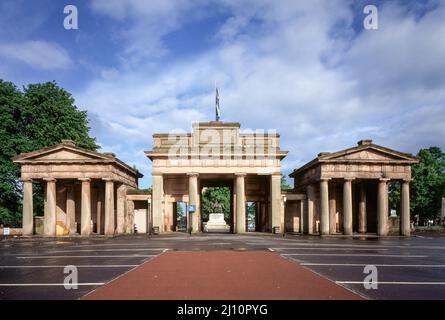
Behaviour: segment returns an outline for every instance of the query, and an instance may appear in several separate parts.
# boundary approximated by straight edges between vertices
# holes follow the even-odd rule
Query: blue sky
[[[291,151],[283,163],[283,172],[288,173],[311,159],[320,151],[333,151],[351,146],[361,139],[370,138],[376,143],[407,152],[417,153],[418,149],[435,145],[445,149],[445,1],[375,1],[219,0],[164,0],[160,1],[120,0],[65,1],[40,0],[0,0],[0,78],[22,85],[53,80],[73,94],[79,108],[88,111],[92,133],[104,151],[114,152],[124,161],[139,168],[145,176],[141,183],[142,188],[151,185],[151,164],[142,151],[151,149],[153,133],[178,129],[189,130],[193,121],[205,121],[214,119],[214,82],[218,82],[223,121],[240,121],[244,129],[276,129],[281,135],[282,149]],[[363,7],[368,4],[375,4],[379,11],[379,29],[363,30]],[[79,30],[65,30],[63,8],[70,3],[78,7]]]

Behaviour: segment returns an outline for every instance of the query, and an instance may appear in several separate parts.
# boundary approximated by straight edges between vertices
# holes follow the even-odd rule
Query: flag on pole
[[[221,114],[219,99],[219,95],[218,88],[216,88],[216,102],[215,100],[216,104],[216,121],[219,121],[220,119],[220,112]]]

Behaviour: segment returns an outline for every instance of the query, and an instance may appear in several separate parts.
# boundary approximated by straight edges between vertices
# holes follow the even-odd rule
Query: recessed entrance
[[[189,221],[188,216],[187,203],[185,202],[179,201],[173,203],[173,230],[175,231],[182,232],[186,232],[188,231]]]
[[[203,232],[211,232],[224,233],[233,232],[234,228],[233,201],[233,180],[229,179],[219,181],[215,180],[205,180],[201,181],[201,224]]]
[[[257,209],[257,203],[248,201],[246,204],[246,226],[247,232],[252,232],[257,231],[258,223],[257,218],[258,214]]]

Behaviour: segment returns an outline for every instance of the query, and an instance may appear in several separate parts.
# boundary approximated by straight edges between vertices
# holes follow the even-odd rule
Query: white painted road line
[[[63,283],[20,283],[22,284],[13,283],[9,284],[9,283],[4,284],[0,283],[0,287],[17,287],[36,286],[64,286],[68,284]],[[69,287],[77,285],[78,286],[98,286],[106,284],[104,283],[69,283]]]
[[[367,248],[374,248],[379,249],[384,248],[393,249],[391,248],[404,249],[422,249],[441,250],[445,250],[445,246],[413,246],[405,245],[407,246],[393,245],[394,246],[381,244],[375,245],[367,245],[347,244],[343,244],[321,243],[301,243],[281,243],[278,245],[285,246],[288,248],[292,246],[296,246],[317,247],[334,247]],[[258,243],[254,243],[250,245],[263,245]],[[268,242],[269,246],[272,243]]]
[[[394,255],[388,254],[390,255],[382,254],[329,254],[319,253],[321,254],[316,253],[312,254],[313,253],[295,253],[291,254],[280,254],[283,256],[338,256],[359,257],[393,257],[414,258],[424,258],[428,256],[422,255]]]
[[[278,250],[337,250],[356,251],[386,251],[389,249],[375,248],[377,249],[359,248],[345,248],[341,247],[337,248],[332,247],[326,248],[322,248],[316,247],[318,248],[299,247],[289,247],[283,248],[273,248],[271,249]]]
[[[406,267],[427,268],[445,268],[445,265],[438,265],[428,264],[424,265],[416,264],[372,264],[373,266],[380,267]],[[332,266],[337,267],[335,266],[342,267],[363,267],[370,264],[363,264],[365,263],[360,264],[334,263],[301,263],[301,265],[306,266]]]
[[[390,282],[379,281],[378,282],[374,282],[372,283],[376,283],[379,285],[445,285],[445,282],[406,282],[408,281],[403,282],[389,281]],[[336,284],[360,284],[364,285],[365,284],[369,284],[369,282],[359,281],[335,281]]]
[[[159,251],[161,252],[165,249],[159,249],[143,248],[139,249],[131,248],[117,248],[115,249],[99,249],[101,253],[102,252],[112,252],[117,251],[115,252],[126,251],[124,252],[131,251]],[[74,250],[48,250],[52,253],[60,253],[79,252],[96,252],[99,250],[97,249],[82,249],[78,250],[72,249]]]
[[[51,256],[42,256],[37,255],[33,256],[16,256],[17,259],[34,259],[55,258],[134,258],[149,257],[153,257],[156,255],[90,255],[78,256],[74,255],[68,256],[61,255]]]
[[[136,247],[141,246],[146,247],[150,245],[150,241],[146,243],[113,243],[93,244],[81,244],[71,245],[70,247],[74,248],[89,247],[108,247],[106,246],[112,247],[116,246],[118,247],[123,246]],[[157,250],[161,250],[164,248],[152,248],[150,249]]]
[[[4,269],[25,268],[63,268],[67,266],[65,265],[31,265],[33,266],[25,265],[12,265],[10,266],[0,266],[0,269]],[[139,265],[76,265],[77,268],[126,268],[135,267]]]

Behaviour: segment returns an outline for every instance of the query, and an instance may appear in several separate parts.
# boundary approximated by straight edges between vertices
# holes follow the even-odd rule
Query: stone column
[[[147,233],[151,235],[152,234],[151,229],[152,231],[152,204],[151,199],[148,199],[147,202],[148,202],[147,207]],[[186,208],[187,219],[188,219],[188,209]],[[187,227],[188,225],[189,221],[187,220]],[[133,206],[134,208],[134,203],[132,200]],[[134,217],[134,214],[133,212],[133,216]],[[133,220],[135,219],[133,218]]]
[[[411,227],[410,224],[410,197],[409,186],[410,180],[408,179],[404,179],[401,184],[401,204],[400,227],[400,234],[403,236],[410,236]]]
[[[286,204],[287,200],[286,196],[282,196],[284,197],[281,197],[280,206],[281,207],[280,214],[280,232],[283,234],[287,233],[286,232],[285,213]],[[280,189],[281,187],[281,182],[280,184]],[[281,196],[281,192],[280,190],[280,194]]]
[[[363,182],[361,183],[360,184],[360,191],[359,206],[358,211],[359,209],[358,216],[358,232],[361,233],[366,233],[367,231],[367,223],[366,202],[366,192],[365,183]]]
[[[349,178],[345,178],[343,186],[343,234],[346,235],[352,235],[353,233],[352,218],[353,220],[352,205],[352,180],[354,179]]]
[[[31,179],[22,179],[23,183],[23,200],[22,223],[22,235],[33,235],[34,226],[33,209],[33,188]]]
[[[75,200],[74,185],[70,183],[66,188],[66,197],[67,195],[66,202],[66,227],[70,232],[70,234],[74,234],[77,232],[75,224]]]
[[[201,218],[200,211],[199,194],[198,189],[198,178],[199,174],[197,173],[190,173],[188,174],[189,180],[189,203],[190,205],[194,205],[196,210],[195,212],[191,213],[191,221],[192,231],[193,233],[197,233],[201,231],[200,228],[200,222]]]
[[[300,200],[299,202],[300,208],[300,220],[299,231],[302,235],[304,232],[304,225],[305,221],[304,216],[304,210],[305,206],[304,204],[304,200]]]
[[[106,178],[105,181],[105,202],[104,206],[105,208],[104,231],[105,235],[114,235],[115,228],[114,213],[114,182],[112,179]]]
[[[272,221],[272,232],[274,227],[280,227],[280,233],[284,233],[284,228],[283,221],[284,223],[283,214],[281,203],[281,175],[271,175],[271,199]]]
[[[152,207],[153,213],[153,227],[158,227],[160,232],[164,232],[163,205],[164,197],[163,180],[163,176],[160,174],[152,174],[152,183],[153,209]]]
[[[333,183],[331,183],[330,186],[331,187],[329,193],[329,222],[330,220],[329,227],[329,233],[334,235],[337,231],[336,224],[336,215],[337,211],[336,200],[336,185]]]
[[[126,217],[126,233],[130,234],[134,233],[134,201],[132,200],[127,200],[126,203],[127,216]],[[147,234],[149,229],[150,231],[151,225],[149,224],[147,224],[148,227],[147,232]],[[150,216],[150,212],[147,212],[147,215]],[[152,209],[148,207],[148,211]]]
[[[387,182],[391,179],[381,178],[378,184],[377,207],[377,234],[380,236],[387,236],[387,230],[388,208],[388,197]]]
[[[91,184],[90,186],[91,179],[87,178],[80,178],[81,184],[81,235],[87,236],[91,234],[92,230],[91,229]]]
[[[328,184],[328,180],[330,179],[322,178],[320,180],[320,235],[328,235],[329,233],[329,201]]]
[[[46,181],[45,195],[44,210],[44,236],[56,236],[56,179],[50,178],[45,178],[44,181]]]
[[[117,220],[116,233],[119,234],[123,234],[125,231],[125,211],[126,197],[127,187],[125,184],[121,184],[117,189]]]
[[[315,190],[313,185],[308,185],[307,188],[307,233],[309,234],[313,234],[314,232],[314,208],[315,194]]]
[[[245,190],[245,179],[246,173],[236,173],[236,215],[237,215],[236,222],[236,233],[246,233],[246,213]]]

